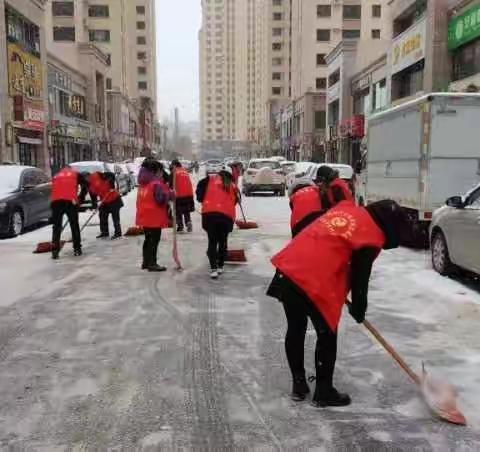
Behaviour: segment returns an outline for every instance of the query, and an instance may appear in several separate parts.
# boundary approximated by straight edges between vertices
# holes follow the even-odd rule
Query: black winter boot
[[[321,384],[318,381],[312,402],[312,405],[316,407],[325,407],[329,406],[336,407],[340,407],[347,406],[351,404],[351,397],[347,394],[339,393],[333,386],[328,389],[323,388]]]
[[[290,396],[293,401],[298,402],[304,401],[306,397],[310,392],[310,390],[304,375],[300,376],[294,376],[293,381],[292,387],[292,391]]]

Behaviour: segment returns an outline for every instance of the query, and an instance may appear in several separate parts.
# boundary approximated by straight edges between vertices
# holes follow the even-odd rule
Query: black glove
[[[366,309],[366,305],[362,306],[363,305],[349,303],[348,307],[350,315],[354,318],[356,322],[360,324],[361,322],[362,324],[365,319]]]

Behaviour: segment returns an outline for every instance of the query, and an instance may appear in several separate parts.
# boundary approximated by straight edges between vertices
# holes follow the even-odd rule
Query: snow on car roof
[[[9,173],[13,175],[18,174],[18,175],[22,173],[25,169],[35,169],[35,167],[29,166],[9,165],[0,165],[0,171],[5,174]]]

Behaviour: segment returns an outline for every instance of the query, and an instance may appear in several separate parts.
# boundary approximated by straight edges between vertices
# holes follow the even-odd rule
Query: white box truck
[[[432,93],[389,109],[369,118],[368,123],[366,173],[361,175],[364,185],[366,204],[383,199],[393,199],[405,209],[411,221],[415,223],[418,235],[417,240],[428,243],[428,227],[434,210],[442,206],[448,197],[465,192],[480,181],[480,94],[460,93]]]

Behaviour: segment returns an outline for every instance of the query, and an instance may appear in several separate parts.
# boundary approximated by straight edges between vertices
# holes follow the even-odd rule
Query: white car
[[[286,176],[287,176],[291,173],[294,173],[296,169],[296,162],[294,161],[289,161],[285,160],[280,162],[281,167],[285,175]]]
[[[439,273],[443,275],[451,274],[457,266],[480,276],[480,184],[464,196],[456,196],[449,198],[444,206],[434,212],[430,228],[430,235],[431,251],[433,268]]]
[[[211,174],[215,174],[219,172],[223,167],[224,165],[222,160],[214,159],[210,159],[205,162],[206,172],[207,175]]]
[[[279,196],[285,196],[286,180],[284,173],[279,162],[271,159],[251,159],[243,176],[243,183],[242,190],[246,197],[255,192],[272,192]]]
[[[317,165],[312,162],[308,162],[302,161],[304,162],[297,162],[295,166],[295,171],[287,174],[286,179],[286,186],[289,191],[292,187],[292,186],[297,184],[302,178],[304,178],[307,173],[311,167]]]

